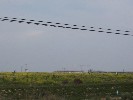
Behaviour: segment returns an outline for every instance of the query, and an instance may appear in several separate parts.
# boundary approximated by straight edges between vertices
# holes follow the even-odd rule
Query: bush
[[[78,79],[74,79],[74,84],[78,85],[83,83],[82,80]]]
[[[62,85],[66,85],[70,82],[68,80],[64,80],[63,82],[62,80]]]
[[[123,93],[122,94],[122,100],[132,100],[133,99],[131,94],[127,92]]]

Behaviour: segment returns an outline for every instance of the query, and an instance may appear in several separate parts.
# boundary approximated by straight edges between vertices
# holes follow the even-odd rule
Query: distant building
[[[65,73],[83,73],[85,71],[55,71],[53,72]]]

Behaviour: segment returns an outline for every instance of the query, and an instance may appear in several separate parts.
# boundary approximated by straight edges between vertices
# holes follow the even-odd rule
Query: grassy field
[[[127,100],[123,98],[129,98],[129,100],[132,100],[133,92],[133,74],[131,73],[117,73],[119,74],[111,73],[53,73],[41,73],[30,72],[14,73],[8,72],[6,73],[0,73],[0,96],[3,100],[7,100],[7,98],[12,100],[22,100],[20,99],[29,100],[100,100],[100,98],[108,98],[108,100],[112,100],[110,99],[114,97],[119,98],[119,100]]]

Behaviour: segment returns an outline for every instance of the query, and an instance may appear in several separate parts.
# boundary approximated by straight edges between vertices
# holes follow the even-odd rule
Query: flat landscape
[[[110,98],[119,98],[116,100],[127,100],[123,98],[127,98],[132,99],[133,93],[133,73],[72,73],[54,72],[50,73],[38,72],[2,72],[4,73],[0,73],[0,98],[4,100],[10,99],[19,100],[69,100],[99,100],[104,99],[113,100]]]

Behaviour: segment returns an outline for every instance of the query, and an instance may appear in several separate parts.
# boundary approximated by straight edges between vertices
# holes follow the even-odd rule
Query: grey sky
[[[125,36],[121,35],[109,34],[94,32],[76,30],[72,30],[57,28],[48,27],[32,25],[5,22],[0,22],[0,71],[11,71],[15,70],[20,71],[21,67],[26,68],[25,63],[30,71],[49,71],[62,70],[62,68],[66,68],[66,70],[81,70],[81,65],[84,65],[82,69],[86,70],[90,69],[108,71],[121,71],[125,68],[125,71],[133,71],[133,53],[132,55],[133,47],[133,36]],[[39,20],[56,22],[73,24],[82,25],[89,26],[87,27],[93,26],[96,28],[102,27],[104,29],[110,28],[114,30],[119,29],[124,30],[129,30],[132,32],[129,34],[133,34],[132,26],[133,26],[132,20],[133,16],[133,11],[132,13],[133,5],[132,7],[133,1],[131,0],[0,0],[0,7],[1,17],[13,17],[31,19]]]

